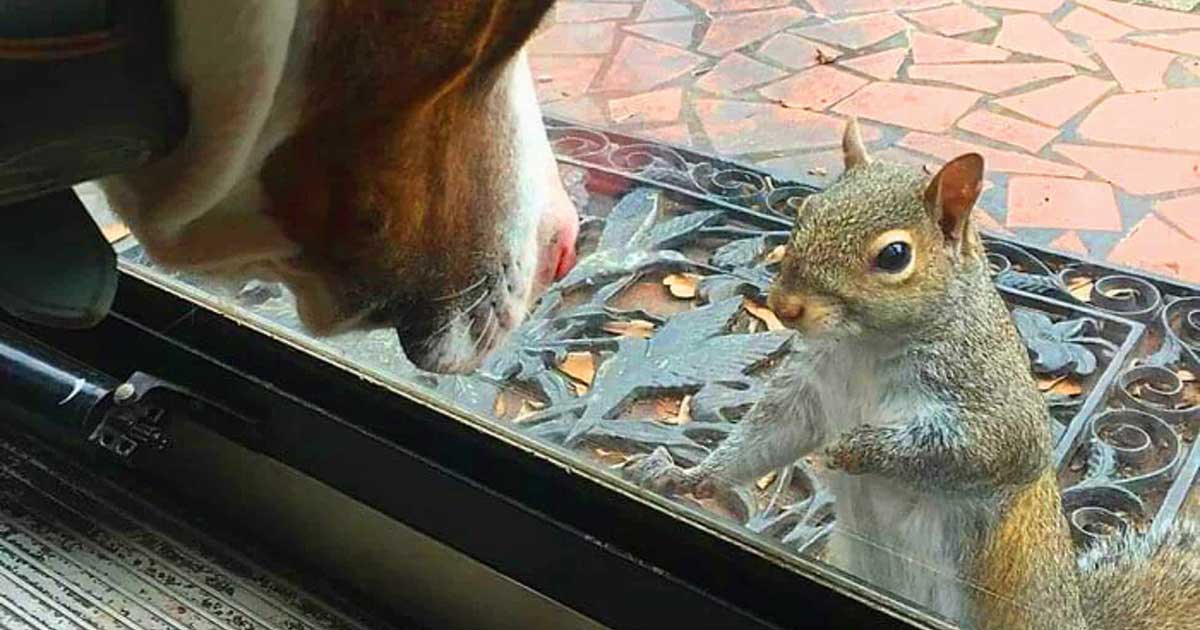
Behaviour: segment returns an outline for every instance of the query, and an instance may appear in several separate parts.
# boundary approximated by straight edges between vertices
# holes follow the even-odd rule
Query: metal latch
[[[204,399],[184,388],[148,374],[135,372],[130,378],[112,391],[110,404],[88,438],[89,443],[114,455],[126,464],[133,465],[135,456],[144,451],[163,451],[170,447],[170,424],[182,420],[192,420],[226,432],[235,431],[241,440],[252,441],[258,436],[256,423],[226,408]]]

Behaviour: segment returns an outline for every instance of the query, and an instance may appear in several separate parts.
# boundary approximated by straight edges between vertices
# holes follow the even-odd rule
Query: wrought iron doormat
[[[345,336],[326,342],[303,337],[288,294],[272,285],[225,286],[197,276],[176,275],[167,281],[198,300],[218,303],[222,311],[293,337],[327,358],[402,386],[417,386],[450,405],[476,413],[512,431],[569,451],[595,466],[613,467],[632,455],[665,445],[680,463],[695,463],[726,433],[758,395],[763,380],[787,349],[790,336],[757,303],[770,280],[799,203],[814,188],[775,180],[750,168],[682,149],[548,119],[549,134],[582,217],[579,265],[543,298],[526,324],[474,376],[433,377],[405,363],[390,331]],[[1200,462],[1195,442],[1200,416],[1200,288],[985,235],[994,276],[1029,349],[1033,369],[1054,415],[1055,460],[1072,530],[1078,545],[1130,527],[1141,530],[1162,525],[1200,505],[1200,496],[1191,492]],[[816,471],[802,462],[761,479],[753,488],[689,507],[738,524],[798,553],[816,552],[831,523],[830,497]],[[128,268],[149,268],[138,247],[122,252]]]

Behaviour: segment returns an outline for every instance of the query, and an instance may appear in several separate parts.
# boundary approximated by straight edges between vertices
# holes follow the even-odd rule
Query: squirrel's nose
[[[768,295],[767,305],[781,320],[794,322],[803,318],[805,311],[805,304],[803,299],[798,296],[783,294],[773,291]]]

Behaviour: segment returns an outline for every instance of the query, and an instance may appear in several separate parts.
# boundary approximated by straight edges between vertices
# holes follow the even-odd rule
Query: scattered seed
[[[592,383],[595,373],[595,361],[593,355],[588,352],[570,352],[558,368],[563,373],[578,381],[588,385]]]
[[[768,307],[760,305],[747,298],[743,298],[743,308],[757,319],[763,322],[769,331],[776,331],[785,330],[786,328],[774,313]]]
[[[644,320],[631,320],[605,323],[601,330],[607,332],[627,337],[650,338],[655,330],[654,323]]]
[[[756,487],[760,490],[766,490],[775,480],[777,476],[777,471],[773,471],[759,478],[755,483]]]
[[[697,293],[697,286],[701,277],[695,274],[685,273],[679,274],[671,274],[664,277],[662,282],[673,296],[679,299],[692,299],[696,297]]]
[[[521,407],[514,420],[514,422],[521,422],[530,416],[532,416],[545,407],[544,403],[530,400],[523,400]]]

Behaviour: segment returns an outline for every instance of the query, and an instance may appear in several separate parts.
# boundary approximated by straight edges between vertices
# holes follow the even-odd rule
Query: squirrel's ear
[[[845,129],[842,143],[843,149],[844,166],[847,171],[858,165],[870,164],[872,160],[868,153],[863,141],[857,118],[851,118]]]
[[[939,224],[947,243],[961,246],[970,214],[982,190],[984,162],[982,156],[976,153],[970,153],[955,158],[942,167],[929,183],[924,195],[926,204],[930,209]]]

